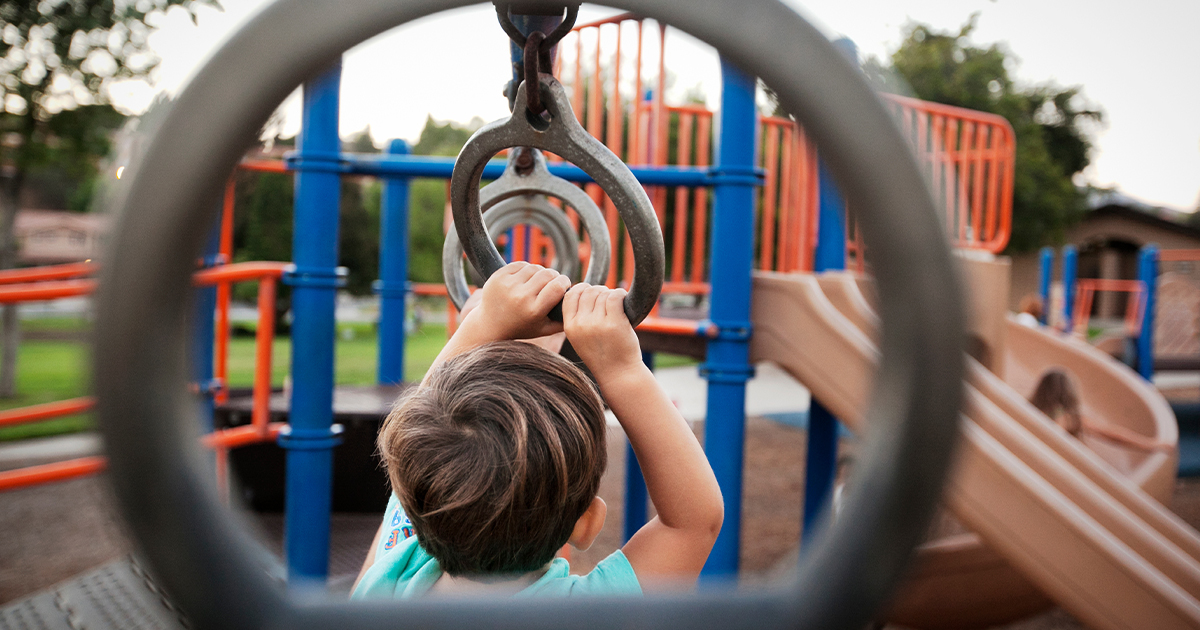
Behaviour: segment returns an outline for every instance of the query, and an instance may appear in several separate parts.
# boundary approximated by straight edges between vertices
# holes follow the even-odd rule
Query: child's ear
[[[603,528],[606,519],[607,507],[604,501],[598,495],[592,501],[589,507],[577,521],[568,542],[573,547],[581,551],[586,551],[593,543]]]

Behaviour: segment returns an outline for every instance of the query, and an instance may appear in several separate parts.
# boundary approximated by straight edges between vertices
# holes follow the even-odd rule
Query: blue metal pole
[[[835,478],[838,448],[837,418],[816,399],[811,399],[806,451],[806,463],[802,526],[802,544],[808,542],[816,531],[816,520],[830,499]],[[818,272],[845,269],[845,203],[832,175],[822,160],[819,166],[819,200],[818,241],[814,256],[814,270]]]
[[[337,174],[299,171],[295,179],[293,266],[283,280],[292,286],[292,388],[290,406],[290,431],[281,436],[279,442],[287,451],[286,478],[285,553],[292,586],[323,586],[328,568],[333,448],[337,443],[337,432],[333,426],[333,405],[336,290],[342,280],[337,268],[340,189],[340,178]],[[339,116],[340,60],[332,69],[304,84],[302,129],[298,147],[301,154],[332,154],[340,151]]]
[[[1050,247],[1043,247],[1040,253],[1040,266],[1039,295],[1042,302],[1042,312],[1040,318],[1040,323],[1044,325],[1048,323],[1050,298],[1050,289],[1053,269],[1054,257],[1054,250]]]
[[[1073,324],[1076,290],[1078,255],[1076,247],[1072,245],[1068,245],[1063,248],[1063,263],[1062,278],[1064,298],[1064,319],[1065,323],[1064,330],[1068,333],[1072,332]]]
[[[632,446],[627,443],[626,454],[625,495],[624,501],[623,540],[627,542],[647,521],[648,513],[648,492],[640,465],[633,450]],[[653,371],[655,362],[655,356],[653,352],[642,352],[643,363]]]
[[[755,78],[743,72],[722,56],[721,65],[723,83],[716,165],[710,258],[710,318],[718,330],[717,338],[708,341],[706,361],[701,369],[708,381],[705,432],[706,453],[723,493],[726,510],[723,528],[703,570],[703,575],[711,577],[736,575],[739,558],[745,412],[745,383],[754,373],[748,361],[750,330],[751,273],[753,266],[755,196],[759,180],[756,169],[757,113],[755,106]]]
[[[412,155],[345,154],[328,156],[320,155],[301,156],[295,153],[285,154],[284,161],[287,168],[297,171],[304,170],[337,173],[345,175],[363,175],[383,178],[408,177],[451,178],[455,160],[451,157]],[[658,185],[670,187],[687,186],[709,186],[715,184],[713,167],[647,166],[632,165],[630,170],[642,185]],[[578,167],[567,163],[548,164],[549,173],[576,183],[591,183],[595,181]],[[495,159],[485,165],[482,175],[482,180],[493,180],[501,176],[505,167],[505,160]]]
[[[1142,248],[1139,254],[1138,265],[1138,279],[1144,283],[1146,290],[1144,310],[1142,320],[1142,327],[1138,340],[1138,350],[1137,354],[1139,374],[1148,381],[1152,381],[1154,370],[1153,338],[1155,325],[1157,280],[1159,272],[1159,255],[1157,245],[1150,244]]]
[[[213,430],[214,402],[215,385],[213,372],[214,358],[214,314],[216,307],[216,286],[195,289],[195,294],[192,353],[193,361],[193,377],[198,385],[201,407],[201,431],[208,432]],[[218,264],[220,233],[220,220],[214,226],[203,251],[202,265],[207,268]]]
[[[380,279],[377,285],[381,302],[378,341],[377,382],[382,385],[402,383],[404,379],[405,330],[409,247],[409,179],[386,179],[382,192],[381,209]],[[404,155],[410,151],[406,141],[397,139],[390,142],[387,153],[391,155]]]

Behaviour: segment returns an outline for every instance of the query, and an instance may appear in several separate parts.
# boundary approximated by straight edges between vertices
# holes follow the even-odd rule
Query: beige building
[[[1128,205],[1114,203],[1099,207],[1086,215],[1082,222],[1067,231],[1066,242],[1076,246],[1079,254],[1078,278],[1090,278],[1135,279],[1138,251],[1142,246],[1153,243],[1164,249],[1200,249],[1200,230],[1166,219]],[[1012,256],[1012,288],[1010,308],[1015,310],[1022,296],[1038,291],[1039,271],[1039,253],[1036,251]],[[1061,247],[1056,252],[1056,258],[1053,278],[1057,282],[1061,276]]]
[[[102,251],[110,223],[109,215],[91,213],[85,214],[64,211],[42,210],[21,210],[16,215],[14,231],[19,248],[18,262],[25,265],[38,265],[74,262],[97,258]]]

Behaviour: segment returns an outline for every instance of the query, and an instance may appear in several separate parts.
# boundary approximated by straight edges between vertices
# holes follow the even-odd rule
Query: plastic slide
[[[1093,628],[1196,628],[1200,620],[1200,537],[1157,501],[1169,496],[1175,456],[1171,447],[1177,437],[1167,404],[1152,390],[1097,351],[1032,329],[1009,325],[1004,379],[969,359],[958,460],[947,485],[945,505],[973,533],[924,547],[910,587],[901,594],[891,620],[921,628],[985,626],[1038,610],[1038,593],[1044,593]],[[855,432],[870,431],[862,422],[878,352],[873,339],[878,321],[850,276],[838,278],[762,273],[754,278],[752,359],[773,362],[790,372]],[[1118,444],[1084,444],[1057,428],[1019,393],[1031,388],[1044,369],[1057,365],[1068,369],[1079,382],[1085,417],[1097,424],[1113,422],[1163,445],[1164,449],[1133,453]]]

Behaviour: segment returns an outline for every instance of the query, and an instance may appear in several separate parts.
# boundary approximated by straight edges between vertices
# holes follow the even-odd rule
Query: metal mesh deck
[[[183,630],[189,626],[161,590],[134,560],[126,558],[105,565],[16,603],[0,608],[0,630]]]

